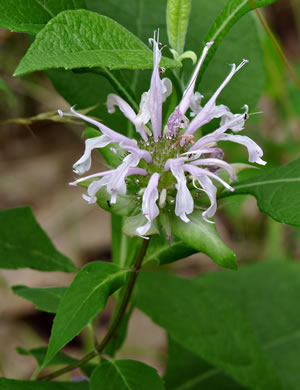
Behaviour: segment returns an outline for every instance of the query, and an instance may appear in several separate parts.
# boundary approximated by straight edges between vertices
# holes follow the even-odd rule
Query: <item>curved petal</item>
[[[241,121],[241,116],[244,116],[244,114],[238,114],[231,120],[227,121],[217,129],[213,132],[202,137],[193,145],[190,147],[189,152],[195,151],[209,144],[218,142],[221,138],[224,133],[229,129],[232,129],[232,127],[238,126]]]
[[[146,142],[148,138],[144,130],[143,126],[139,125],[138,124],[137,119],[136,121],[137,116],[133,109],[132,108],[125,100],[118,96],[114,94],[109,94],[107,98],[107,104],[108,112],[110,113],[114,113],[115,111],[115,106],[118,106],[119,108],[126,118],[128,118],[136,127],[137,132],[139,132],[142,138],[143,138]]]
[[[244,125],[246,120],[248,117],[248,107],[249,106],[245,105],[245,112],[242,114],[234,114],[229,111],[224,115],[223,115],[221,120],[220,122],[220,126],[226,125],[226,123],[230,122],[231,124],[229,128],[230,129],[234,132],[238,132],[244,129]]]
[[[261,159],[262,155],[263,157],[263,152],[261,148],[250,138],[246,136],[227,134],[223,134],[219,136],[219,141],[230,141],[244,145],[248,150],[249,156],[249,162],[256,163],[261,165],[265,165],[267,162]]]
[[[217,208],[217,204],[216,197],[217,189],[214,185],[212,181],[206,176],[201,176],[197,178],[197,179],[203,190],[207,195],[208,196],[211,203],[210,207],[202,213],[202,218],[207,222],[212,223],[214,223],[206,218],[210,218],[214,216],[216,212]]]
[[[192,102],[194,98],[194,90],[197,77],[199,73],[201,67],[209,50],[209,48],[213,45],[213,41],[206,43],[200,58],[186,90],[184,92],[183,97],[181,101],[178,106],[181,113],[185,114],[187,110],[191,105]],[[197,98],[200,94],[196,92],[197,96]]]
[[[226,162],[216,158],[203,158],[205,159],[201,159],[190,162],[190,164],[198,166],[199,165],[203,165],[213,167],[223,168],[225,170],[229,173],[231,181],[237,180],[236,179],[236,175],[234,170],[231,165]]]
[[[235,64],[232,64],[232,68],[230,72],[223,82],[205,105],[201,111],[197,114],[186,130],[185,134],[192,134],[199,128],[214,118],[222,116],[228,110],[226,106],[216,106],[216,100],[222,91],[229,82],[236,72],[237,72],[249,61],[243,60],[237,68]]]
[[[82,196],[84,200],[86,200],[89,204],[96,203],[97,200],[96,195],[98,191],[108,183],[110,179],[110,175],[109,175],[102,177],[102,179],[93,181],[89,186],[88,189],[88,195],[90,196],[84,195]],[[110,171],[110,173],[113,173],[113,171]]]
[[[73,108],[75,107],[71,107],[70,110],[73,115],[82,119],[94,125],[94,126],[98,127],[101,132],[109,137],[110,137],[112,143],[118,143],[123,142],[123,144],[135,146],[136,148],[136,145],[133,140],[120,134],[109,128],[100,122],[97,121],[89,117],[78,112]],[[65,114],[63,115],[67,115],[69,114]]]
[[[151,40],[153,44],[153,55],[154,63],[150,87],[148,94],[149,100],[149,109],[152,127],[154,139],[157,143],[159,137],[161,136],[162,120],[162,105],[164,97],[164,88],[162,83],[160,79],[159,69],[159,65],[161,57],[161,52],[158,46],[159,34],[157,34],[157,41],[155,38]]]
[[[200,168],[190,164],[185,164],[184,166],[184,170],[188,172],[194,177],[196,178],[202,176],[207,176],[212,178],[220,182],[224,187],[233,192],[234,190],[234,188],[233,188],[216,174],[213,173],[205,169]]]
[[[112,142],[110,137],[106,135],[102,135],[94,138],[90,138],[85,141],[85,149],[84,153],[80,159],[75,163],[73,165],[73,171],[77,174],[81,175],[88,171],[90,169],[91,165],[91,154],[92,150],[98,148],[102,148],[106,146],[110,143]]]
[[[145,191],[143,195],[142,209],[143,213],[147,220],[146,224],[136,229],[137,235],[143,236],[147,233],[150,228],[153,221],[159,214],[159,209],[156,203],[158,199],[158,190],[157,188],[160,176],[158,173],[154,173],[151,177]]]
[[[138,164],[140,160],[140,156],[134,154],[130,154],[125,157],[122,163],[118,168],[114,170],[112,175],[111,175],[110,179],[107,183],[107,192],[111,194],[111,202],[112,204],[116,203],[117,193],[124,194],[126,193],[126,184],[125,179],[127,175],[130,168],[135,168]]]
[[[165,169],[170,169],[177,181],[177,190],[176,199],[175,212],[176,216],[180,217],[186,223],[190,221],[186,214],[192,214],[194,207],[194,203],[193,198],[190,192],[187,187],[185,174],[184,173],[184,161],[187,159],[181,158],[176,159],[169,159],[166,164]]]

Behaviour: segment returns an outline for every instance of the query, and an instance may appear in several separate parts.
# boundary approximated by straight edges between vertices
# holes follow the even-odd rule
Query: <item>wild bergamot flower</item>
[[[90,203],[96,203],[98,193],[104,186],[111,197],[110,202],[112,206],[118,202],[118,194],[130,193],[132,188],[145,222],[136,227],[136,235],[143,236],[149,234],[151,226],[160,213],[165,208],[187,223],[200,194],[204,192],[208,197],[210,204],[202,213],[202,218],[209,223],[217,210],[216,196],[217,192],[216,183],[218,182],[230,191],[235,191],[218,173],[221,168],[228,172],[231,183],[236,177],[235,172],[231,165],[223,161],[224,153],[217,145],[218,141],[230,141],[244,145],[248,150],[250,162],[263,165],[267,163],[261,159],[263,153],[261,148],[249,137],[235,134],[243,130],[245,121],[248,117],[248,106],[244,105],[244,113],[234,114],[224,105],[217,105],[216,100],[221,92],[231,79],[248,61],[244,60],[237,66],[232,63],[230,73],[205,105],[201,106],[202,95],[194,90],[197,77],[201,66],[213,42],[207,43],[194,72],[180,102],[168,119],[166,124],[162,124],[162,104],[171,93],[172,85],[168,78],[160,79],[160,69],[161,51],[158,40],[155,36],[150,40],[153,45],[154,66],[149,90],[142,94],[139,110],[137,114],[125,100],[114,94],[108,95],[107,106],[109,113],[114,113],[116,105],[128,120],[132,122],[140,136],[138,141],[131,139],[112,130],[103,124],[78,112],[71,108],[71,114],[65,114],[59,111],[60,115],[74,115],[98,127],[103,135],[85,140],[85,153],[73,166],[74,172],[80,176],[91,168],[91,153],[93,149],[102,148],[110,144],[117,144],[124,153],[123,161],[117,168],[102,172],[76,180],[73,185],[88,180],[92,180],[88,187],[88,194],[82,197]],[[195,141],[194,134],[199,128],[215,118],[220,118],[220,126],[215,131]],[[190,119],[185,115],[190,108]],[[116,154],[115,147],[110,149]]]

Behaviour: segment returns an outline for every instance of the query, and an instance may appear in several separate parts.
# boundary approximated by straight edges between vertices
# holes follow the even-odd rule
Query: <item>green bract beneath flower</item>
[[[202,95],[194,90],[197,76],[201,66],[213,42],[207,43],[181,100],[164,125],[162,121],[162,104],[172,92],[172,84],[168,78],[160,79],[160,67],[161,51],[158,40],[155,38],[150,40],[153,45],[154,66],[149,90],[143,93],[138,114],[133,110],[129,104],[117,95],[109,94],[107,101],[108,112],[113,113],[116,105],[134,125],[141,138],[137,141],[121,135],[100,122],[79,113],[72,108],[70,114],[59,114],[76,116],[98,127],[102,135],[86,140],[85,151],[83,155],[73,166],[75,173],[82,174],[91,168],[91,153],[93,149],[110,146],[113,154],[123,150],[124,158],[117,168],[76,180],[72,185],[88,185],[88,195],[82,195],[90,204],[96,202],[106,209],[121,215],[130,214],[131,218],[125,228],[126,234],[144,237],[158,231],[156,225],[158,216],[174,214],[187,224],[190,220],[189,215],[200,208],[199,217],[210,223],[217,209],[216,195],[220,187],[233,191],[229,183],[237,178],[234,168],[223,160],[224,152],[217,146],[218,141],[230,141],[244,145],[248,149],[249,161],[264,165],[262,149],[248,137],[235,134],[243,130],[245,121],[248,117],[248,106],[244,105],[244,113],[232,114],[227,106],[215,104],[218,96],[231,79],[248,61],[244,59],[239,66],[233,64],[228,75],[217,90],[202,108],[201,103]],[[196,130],[216,117],[220,119],[220,125],[215,131],[197,140],[193,137]],[[164,227],[168,236],[172,233],[170,225]],[[186,115],[189,109],[191,121]],[[228,177],[224,181],[224,172]]]

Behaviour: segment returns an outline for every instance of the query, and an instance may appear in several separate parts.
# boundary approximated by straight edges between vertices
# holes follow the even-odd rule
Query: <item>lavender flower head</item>
[[[88,187],[87,194],[82,196],[88,203],[95,203],[100,190],[105,188],[110,197],[110,203],[112,207],[118,202],[118,195],[130,194],[131,183],[139,183],[139,190],[134,189],[138,210],[144,217],[142,223],[135,228],[135,234],[144,237],[151,234],[151,228],[156,222],[160,214],[165,212],[172,213],[185,222],[189,222],[189,215],[198,208],[197,199],[204,191],[210,204],[202,213],[202,218],[209,223],[213,223],[211,219],[217,210],[217,182],[230,191],[235,191],[228,182],[222,179],[218,173],[221,168],[228,173],[232,183],[236,177],[235,172],[231,165],[223,161],[224,153],[217,145],[217,141],[229,141],[241,144],[247,148],[250,162],[263,165],[267,163],[261,159],[264,151],[249,137],[236,134],[243,130],[245,121],[248,117],[248,106],[244,105],[244,113],[233,114],[226,105],[217,105],[216,101],[221,92],[231,79],[248,61],[244,60],[237,66],[233,63],[228,75],[205,105],[201,106],[202,95],[194,90],[198,73],[213,42],[207,42],[194,72],[180,102],[168,119],[165,126],[162,122],[162,104],[171,93],[172,85],[169,79],[160,77],[161,48],[158,39],[154,34],[154,39],[149,40],[153,46],[154,66],[149,90],[143,93],[137,114],[126,101],[114,94],[108,95],[107,106],[109,113],[114,113],[116,105],[128,120],[132,122],[139,134],[139,141],[131,139],[116,132],[101,123],[78,112],[71,108],[71,114],[66,114],[59,111],[60,115],[70,115],[78,117],[98,127],[102,135],[85,140],[85,153],[73,166],[74,173],[81,175],[91,168],[91,150],[113,144],[112,153],[116,153],[115,143],[125,156],[117,168],[81,178],[70,184],[75,185],[87,180],[92,180]],[[220,125],[215,131],[196,140],[194,135],[197,130],[215,118],[220,118]],[[191,121],[186,114],[189,109]]]

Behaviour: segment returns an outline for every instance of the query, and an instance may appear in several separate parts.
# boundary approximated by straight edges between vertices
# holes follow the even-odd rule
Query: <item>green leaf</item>
[[[167,5],[167,30],[169,42],[172,48],[180,55],[183,53],[184,49],[186,35],[191,7],[191,0],[168,0]]]
[[[56,250],[49,238],[34,218],[31,207],[19,207],[0,211],[0,268],[10,269],[29,268],[41,271],[52,271],[75,272],[76,269],[68,258]]]
[[[198,390],[202,388],[206,390],[243,390],[245,388],[233,381],[233,379],[225,375],[223,372],[204,361],[200,357],[184,348],[169,337],[168,342],[168,360],[166,372],[164,378],[167,390]]]
[[[0,378],[0,386],[1,390],[89,390],[89,383],[87,382],[71,383],[73,382],[55,382],[33,381],[20,381],[12,379]]]
[[[298,159],[288,164],[272,170],[244,181],[238,182],[232,186],[235,188],[233,195],[244,194],[251,194],[256,198],[260,211],[267,214],[277,221],[283,223],[298,226],[300,226],[300,159]],[[223,196],[229,196],[229,194],[224,192]]]
[[[221,43],[227,34],[231,29],[237,22],[243,16],[247,13],[253,10],[250,0],[228,0],[224,8],[215,20],[208,32],[204,40],[205,42],[214,41],[214,45],[210,49],[202,66],[197,80],[196,86],[198,86],[201,80],[203,74],[207,66],[211,60],[218,48]],[[277,0],[255,0],[255,4],[257,8],[264,7],[271,4]]]
[[[62,11],[73,9],[85,8],[85,0],[53,0],[49,1],[41,0],[0,0],[0,27],[16,32],[24,32],[34,34],[38,33],[47,23],[52,18]]]
[[[300,363],[299,359],[300,351],[300,310],[299,306],[300,296],[300,263],[294,262],[267,261],[262,263],[251,264],[241,267],[238,273],[219,272],[203,275],[196,279],[195,283],[209,294],[216,294],[229,302],[246,318],[256,333],[265,352],[272,362],[285,390],[298,390],[300,381]]]
[[[74,11],[64,11],[50,21],[38,35],[26,54],[23,58],[15,72],[15,76],[19,76],[34,71],[55,68],[75,69],[81,68],[104,67],[110,69],[119,69],[123,68],[132,69],[145,69],[153,67],[153,55],[151,50],[141,41],[137,37],[113,20],[104,16],[84,10],[76,10]],[[162,63],[167,67],[177,66],[180,64],[170,59],[166,59]]]
[[[43,347],[35,348],[28,350],[22,347],[17,347],[17,351],[21,354],[24,355],[32,355],[36,361],[38,365],[38,366],[42,366],[42,364],[45,358],[47,352],[47,348]],[[47,366],[64,365],[72,364],[78,360],[71,357],[67,355],[62,352],[59,352],[52,360]]]
[[[106,306],[107,299],[111,295],[123,285],[128,271],[121,268],[114,264],[96,261],[88,264],[80,270],[76,276],[60,302],[53,325],[47,354],[43,366],[47,365],[60,349],[81,332],[84,327]]]
[[[257,390],[282,390],[281,384],[274,368],[267,354],[264,352],[257,336],[247,319],[230,301],[215,293],[212,289],[208,291],[196,281],[186,280],[164,273],[148,273],[142,272],[138,280],[138,288],[136,292],[136,306],[150,317],[157,324],[166,329],[171,338],[188,350],[234,379],[243,386]],[[235,273],[222,271],[219,275],[233,274],[238,278],[239,272]],[[247,309],[248,305],[244,297],[243,304]],[[256,285],[251,284],[253,290]]]
[[[236,258],[234,252],[225,245],[218,235],[215,225],[204,221],[199,211],[189,215],[190,222],[186,223],[179,218],[174,216],[171,223],[173,233],[180,239],[190,246],[198,251],[206,254],[219,266],[232,269],[237,269]]]
[[[197,251],[188,245],[183,241],[173,237],[170,244],[166,236],[162,232],[158,235],[153,235],[146,253],[144,263],[151,261],[155,261],[162,265],[171,263],[172,262],[183,259],[197,252]]]
[[[32,288],[22,285],[17,285],[12,287],[13,292],[17,295],[33,303],[36,307],[39,310],[51,313],[56,313],[59,303],[67,289],[67,287],[38,288]]]
[[[28,350],[22,347],[17,347],[17,351],[22,355],[32,355],[36,361],[39,367],[41,367],[47,353],[47,348],[43,347],[35,348]],[[62,365],[66,365],[71,364],[79,360],[71,357],[60,351],[47,365],[47,367],[52,366]],[[90,376],[95,367],[95,363],[87,363],[79,367],[85,375]]]
[[[162,381],[155,369],[141,362],[132,360],[107,360],[95,369],[91,377],[90,390],[98,390],[102,388],[106,390],[142,390],[163,390],[164,388]]]

